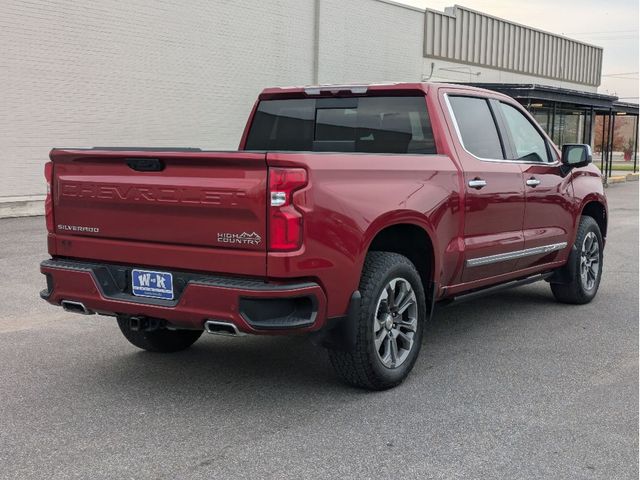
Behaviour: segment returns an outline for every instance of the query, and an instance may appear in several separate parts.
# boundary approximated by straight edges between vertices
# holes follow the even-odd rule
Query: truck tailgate
[[[203,249],[222,256],[236,252],[254,253],[253,258],[266,255],[266,207],[267,169],[264,153],[153,150],[66,150],[54,149],[50,156],[53,163],[53,211],[56,236],[80,240],[85,239],[97,246],[107,244],[96,240],[112,240],[122,248],[125,241],[138,251],[146,245],[158,252],[164,247],[181,246],[193,253]],[[65,256],[74,256],[74,250],[64,252]],[[203,258],[202,265],[212,265]],[[157,265],[164,264],[159,257]],[[228,272],[234,273],[231,264]],[[99,250],[94,257],[100,258]]]

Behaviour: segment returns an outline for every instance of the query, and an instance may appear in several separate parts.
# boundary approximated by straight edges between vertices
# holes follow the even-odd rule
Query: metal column
[[[594,118],[594,108],[592,107],[590,108],[589,117],[589,128],[588,132],[586,131],[585,130],[586,143],[590,145],[592,145],[593,140]]]
[[[556,109],[556,102],[553,102],[553,105],[552,114],[550,134],[552,141],[556,142],[555,141],[554,134],[555,136],[555,129]]]
[[[607,164],[607,180],[611,175],[612,171],[613,153],[613,140],[615,129],[615,121],[616,117],[612,110],[610,110],[610,132],[608,140],[608,150],[609,152]]]
[[[602,139],[601,144],[601,160],[600,169],[602,173],[604,170],[605,144],[605,128],[608,127],[607,120],[607,119],[603,113]]]
[[[634,155],[633,172],[636,173],[637,171],[637,167],[638,145],[638,136],[639,120],[639,116],[635,116],[635,132],[634,151]]]

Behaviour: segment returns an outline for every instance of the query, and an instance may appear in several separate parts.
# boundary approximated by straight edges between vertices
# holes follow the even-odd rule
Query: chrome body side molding
[[[549,253],[561,250],[567,247],[567,242],[562,242],[560,243],[552,244],[515,251],[488,256],[469,259],[465,262],[468,267],[481,266],[525,257]]]

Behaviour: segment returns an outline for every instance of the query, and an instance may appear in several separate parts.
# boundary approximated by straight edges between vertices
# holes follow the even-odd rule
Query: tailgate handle
[[[129,158],[125,161],[129,167],[134,170],[144,172],[156,172],[164,170],[165,166],[163,162],[159,159],[147,158]]]

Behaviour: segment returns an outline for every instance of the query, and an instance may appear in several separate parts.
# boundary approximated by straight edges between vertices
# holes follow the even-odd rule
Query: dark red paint
[[[420,84],[370,86],[369,91],[422,92],[428,107],[438,155],[243,152],[251,117],[237,152],[179,152],[72,150],[53,150],[52,196],[48,204],[53,210],[48,244],[50,256],[257,278],[276,283],[314,282],[319,286],[310,288],[318,300],[318,314],[311,330],[322,328],[328,318],[345,316],[351,295],[358,287],[364,259],[375,236],[392,225],[409,224],[424,229],[432,244],[433,279],[438,300],[469,290],[556,268],[566,262],[582,210],[589,201],[607,206],[598,169],[592,165],[563,176],[559,164],[528,164],[482,161],[467,153],[459,142],[443,96],[450,92],[495,98],[521,109],[515,101],[499,94],[469,87]],[[103,298],[89,273],[42,268],[54,278],[55,288],[48,300],[55,305],[65,298],[80,301],[93,310],[164,318],[176,324],[199,328],[207,317],[231,321],[244,331],[253,331],[237,313],[238,297],[255,294],[241,290],[188,285],[176,307],[160,307]],[[290,214],[302,216],[302,245],[294,251],[268,251],[269,219],[275,213],[268,208],[269,173],[293,168],[306,170],[306,185],[291,193]],[[472,268],[464,267],[468,259],[566,241],[569,247],[554,253]],[[134,172],[124,163],[127,158],[160,159],[166,168],[158,172]],[[255,232],[263,240],[258,244],[230,244],[219,240],[219,232]],[[298,88],[264,90],[259,99],[304,97],[304,90]],[[478,191],[467,187],[467,181],[480,176],[488,181],[487,187]],[[76,232],[59,229],[59,224],[94,228],[99,230]],[[523,182],[534,175],[542,183],[533,189]],[[277,290],[267,296],[290,296],[300,291]]]

